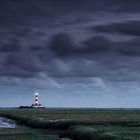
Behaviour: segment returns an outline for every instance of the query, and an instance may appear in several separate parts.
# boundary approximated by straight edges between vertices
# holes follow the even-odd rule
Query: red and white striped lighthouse
[[[38,95],[39,97],[38,93],[35,93],[35,106],[37,109],[39,104],[39,100]]]
[[[35,104],[32,104],[31,107],[36,108],[44,108],[44,105],[43,107],[40,103],[39,105],[39,94],[37,93],[35,93]]]

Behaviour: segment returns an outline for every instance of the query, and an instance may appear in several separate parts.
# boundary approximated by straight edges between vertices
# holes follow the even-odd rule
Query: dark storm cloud
[[[15,66],[8,66],[4,65],[6,66],[1,66],[0,69],[0,76],[4,76],[8,78],[9,77],[14,77],[25,78],[36,77],[37,75],[37,73],[32,72],[24,70],[21,69]]]
[[[79,14],[82,15],[82,13],[88,12],[105,11],[111,11],[109,10],[116,11],[123,11],[121,10],[127,11],[131,11],[131,12],[135,11],[139,11],[140,7],[140,3],[139,0],[126,0],[128,1],[122,0],[97,0],[99,1],[93,0],[77,0],[79,1],[71,0],[39,0],[41,1],[35,0],[11,0],[7,0],[3,1],[0,1],[0,21],[1,21],[0,25],[6,25],[10,26],[9,23],[12,25],[18,24],[31,25],[30,21],[33,23],[37,23],[41,21],[37,19],[47,19],[49,23],[50,18],[51,20],[60,16],[60,15],[67,14],[77,11],[80,11]]]
[[[107,32],[112,33],[119,33],[129,35],[140,36],[140,21],[126,21],[128,22],[120,23],[112,23],[108,25],[98,25],[94,28],[92,28],[99,32],[102,32],[109,33]]]
[[[5,65],[10,66],[14,66],[22,70],[32,72],[38,72],[42,70],[42,66],[40,61],[34,56],[32,54],[26,53],[14,53],[16,54],[12,54],[8,55],[5,61]]]
[[[32,46],[28,49],[32,52],[39,52],[43,50],[43,47],[37,46]]]
[[[71,36],[66,33],[60,33],[55,35],[51,38],[51,40],[49,46],[50,49],[57,55],[61,56],[65,56],[74,55],[74,54],[78,55],[82,54],[81,55],[100,52],[109,51],[111,50],[111,45],[112,47],[113,42],[106,38],[107,37],[101,36],[95,36],[85,41],[80,43],[77,45],[75,44],[73,38],[72,40]]]
[[[5,1],[0,1],[0,14],[1,24],[8,23],[6,24],[13,23],[18,23],[22,24],[22,22],[26,23],[31,20],[30,19],[38,21],[36,20],[38,19],[34,19],[34,17],[40,19],[45,17],[46,18],[53,19],[53,18],[58,16],[61,14],[75,10],[79,7],[83,5],[84,1],[82,3],[82,0],[78,1],[68,0],[67,1],[63,0],[58,0],[60,1],[54,0],[40,0],[42,1],[34,0],[29,0],[31,1],[25,0],[7,0]]]
[[[26,52],[27,53],[20,52],[16,52],[8,53],[10,52],[6,53],[8,52],[4,53],[0,53],[1,58],[0,65],[0,77],[3,76],[8,77],[6,78],[11,77],[28,78],[38,77],[39,73],[45,71],[43,70],[47,70],[43,67],[45,67],[42,63],[42,62],[38,60],[37,56],[33,55],[32,53]]]
[[[20,51],[20,47],[19,40],[17,39],[13,39],[7,43],[1,44],[0,47],[0,52],[16,52]]]
[[[99,56],[101,52],[114,53],[119,53],[122,55],[130,55],[134,56],[136,55],[140,55],[140,43],[139,38],[128,40],[130,41],[126,41],[116,42],[111,40],[104,36],[99,35],[97,36],[92,37],[88,39],[83,42],[79,42],[78,44],[74,43],[74,41],[70,35],[66,33],[59,33],[53,36],[52,37],[49,42],[49,48],[52,52],[58,56],[64,56],[62,57],[71,56],[77,56],[85,57],[90,54],[100,53],[99,54]]]
[[[49,47],[52,51],[54,51],[55,54],[62,56],[68,56],[68,55],[76,52],[77,50],[75,46],[74,42],[70,35],[69,35],[66,33],[59,33],[55,35],[51,38],[50,42]]]
[[[133,39],[128,41],[123,41],[119,43],[117,43],[116,47],[116,51],[124,55],[131,55],[135,56],[140,55],[140,38],[135,38],[137,39]]]
[[[99,1],[95,0],[80,0],[76,1],[72,0],[59,0],[61,1],[53,0],[51,3],[51,0],[47,2],[50,4],[51,4],[52,8],[54,6],[58,9],[63,9],[65,13],[67,10],[67,12],[72,10],[76,10],[93,11],[108,11],[112,10],[113,11],[119,11],[117,12],[122,11],[120,12],[124,11],[129,12],[131,9],[131,12],[139,11],[140,5],[140,1],[138,0],[126,0],[128,1],[122,0],[97,0]]]
[[[115,42],[110,40],[106,37],[102,36],[95,36],[87,39],[83,42],[75,43],[74,39],[67,33],[59,33],[54,35],[50,38],[46,47],[36,46],[31,46],[25,51],[23,46],[22,51],[9,54],[5,53],[6,57],[3,63],[0,64],[0,76],[23,77],[37,77],[40,73],[44,72],[53,77],[92,77],[96,76],[105,77],[105,75],[109,77],[117,77],[118,75],[113,73],[112,67],[116,67],[115,68],[116,73],[120,69],[121,65],[120,60],[117,60],[120,55],[124,56],[123,59],[125,58],[125,55],[132,55],[139,54],[139,49],[135,49],[140,45],[139,38],[134,40],[129,41]],[[126,64],[126,68],[129,67],[129,62],[125,61],[123,64],[128,63],[128,67]],[[44,57],[44,60],[40,59],[40,57]],[[32,53],[36,51],[38,53]],[[62,55],[64,57],[58,57]],[[125,79],[129,79],[126,76]],[[48,52],[51,50],[51,53]],[[112,53],[116,53],[115,55]]]
[[[140,5],[140,1],[138,0],[132,0],[134,1],[130,0],[125,1],[127,0],[116,0],[118,1],[114,0],[101,0],[99,1],[103,4],[101,5],[108,8],[111,7],[112,7],[113,12],[114,11],[121,12],[134,12],[139,11]]]
[[[107,69],[109,62],[106,60],[111,60],[112,56],[108,56],[109,54],[118,53],[114,59],[114,61],[121,55],[127,54],[131,54],[135,55],[139,51],[136,49],[133,50],[130,45],[128,50],[127,46],[128,46],[130,42],[125,42],[117,43],[109,39],[105,36],[98,35],[91,37],[85,38],[85,34],[83,32],[83,40],[78,42],[75,38],[75,36],[79,36],[80,33],[75,35],[66,31],[68,33],[56,33],[65,31],[55,27],[51,30],[48,26],[48,22],[52,25],[53,23],[60,24],[61,20],[65,22],[65,18],[59,18],[63,15],[67,14],[70,16],[66,17],[71,21],[77,11],[76,15],[78,19],[80,13],[80,15],[82,20],[85,24],[85,19],[82,13],[87,13],[94,16],[96,15],[96,11],[108,11],[111,9],[117,10],[121,8],[125,10],[129,9],[133,9],[133,6],[139,7],[139,1],[134,0],[133,2],[129,0],[127,1],[117,0],[101,0],[97,1],[93,0],[81,0],[77,1],[73,0],[40,0],[38,3],[38,0],[11,0],[7,0],[5,1],[0,1],[0,18],[1,22],[0,25],[2,25],[6,28],[8,24],[8,26],[15,25],[16,28],[8,28],[7,35],[8,36],[9,32],[15,37],[20,40],[21,48],[18,42],[14,43],[6,44],[0,46],[0,51],[3,52],[14,53],[6,56],[5,62],[0,64],[0,75],[9,76],[29,77],[32,76],[36,77],[41,72],[49,74],[52,76],[63,76],[67,77],[74,76],[84,77],[97,76],[104,76],[106,73],[111,74],[110,69]],[[119,33],[135,35],[139,36],[139,20],[134,22],[124,23],[115,23],[110,25],[100,26],[97,27],[96,30],[104,32],[119,32]],[[47,25],[42,29],[44,34],[38,37],[39,39],[44,38],[47,45],[43,45],[42,40],[39,44],[33,43],[37,40],[31,38],[36,34],[33,30],[33,26],[36,22],[40,22],[37,27],[40,28],[45,24]],[[104,59],[106,61],[105,66],[100,65],[100,59]],[[19,28],[18,29],[16,25],[24,25]],[[108,28],[104,31],[98,28]],[[45,31],[49,32],[46,36]],[[63,29],[67,29],[66,25]],[[57,22],[50,22],[53,20]],[[8,37],[5,39],[7,42]],[[49,33],[51,33],[51,38]],[[57,21],[58,18],[60,21]],[[113,62],[110,63],[113,65]],[[27,25],[31,25],[30,27]]]
[[[85,46],[84,49],[83,48],[81,52],[85,53],[83,54],[90,53],[94,53],[99,52],[110,51],[112,46],[113,42],[106,38],[107,37],[101,36],[97,36],[93,37],[86,41],[84,43]]]

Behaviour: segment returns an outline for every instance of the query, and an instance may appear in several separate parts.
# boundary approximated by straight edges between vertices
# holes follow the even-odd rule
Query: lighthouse
[[[38,93],[35,93],[35,105],[37,109],[39,104],[37,103],[39,103],[38,100],[39,99],[38,96],[39,96]]]
[[[39,94],[37,93],[35,93],[35,103],[31,105],[31,107],[36,108],[45,108],[40,104],[39,103]]]

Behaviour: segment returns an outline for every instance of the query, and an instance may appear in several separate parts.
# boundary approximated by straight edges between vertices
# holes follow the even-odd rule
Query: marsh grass
[[[20,120],[22,117],[22,121],[25,120],[25,122],[30,118],[42,118],[50,120],[72,120],[77,122],[77,121],[89,123],[109,123],[113,125],[135,125],[140,126],[140,110],[136,110],[126,109],[128,110],[122,109],[100,109],[61,109],[63,108],[53,109],[48,108],[46,109],[18,109],[4,110],[0,110],[0,113],[1,115],[6,114],[4,115],[8,114],[13,115],[10,117],[17,117],[15,118]],[[18,117],[19,115],[19,118]]]
[[[131,133],[134,135],[129,135],[130,132],[126,133],[121,132],[117,132],[113,131],[114,132],[108,131],[100,131],[97,129],[92,128],[87,126],[75,126],[71,128],[70,127],[69,131],[65,132],[67,133],[62,134],[62,137],[69,137],[75,140],[140,140],[140,132],[139,134]]]
[[[67,137],[71,138],[75,140],[140,140],[140,110],[125,110],[121,109],[116,110],[108,109],[15,109],[13,110],[0,110],[0,114],[3,116],[16,120],[19,124],[23,124],[29,126],[33,128],[53,129],[66,130],[65,133],[61,134],[61,137]],[[34,135],[30,135],[26,133],[29,137],[35,137],[35,136]],[[43,136],[42,139],[47,139],[49,140],[49,138]],[[23,140],[27,136],[23,135]],[[36,137],[37,138],[40,140],[42,138],[40,137]],[[20,135],[16,136],[20,138]],[[31,140],[34,138],[30,138]],[[53,140],[53,137],[49,137],[52,138]],[[55,139],[57,139],[56,136]],[[33,139],[36,140],[35,138]]]
[[[30,129],[26,128],[1,128],[0,131],[0,140],[62,140],[64,139],[60,139],[57,135],[45,135],[41,133],[37,130]]]
[[[61,140],[57,137],[53,136],[39,136],[31,135],[27,135],[21,134],[23,135],[2,135],[0,136],[0,140]]]

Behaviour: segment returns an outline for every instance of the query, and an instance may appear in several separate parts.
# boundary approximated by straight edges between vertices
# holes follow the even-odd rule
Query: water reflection
[[[16,127],[16,123],[15,125],[14,121],[11,120],[3,117],[0,117],[0,128],[15,128]]]

